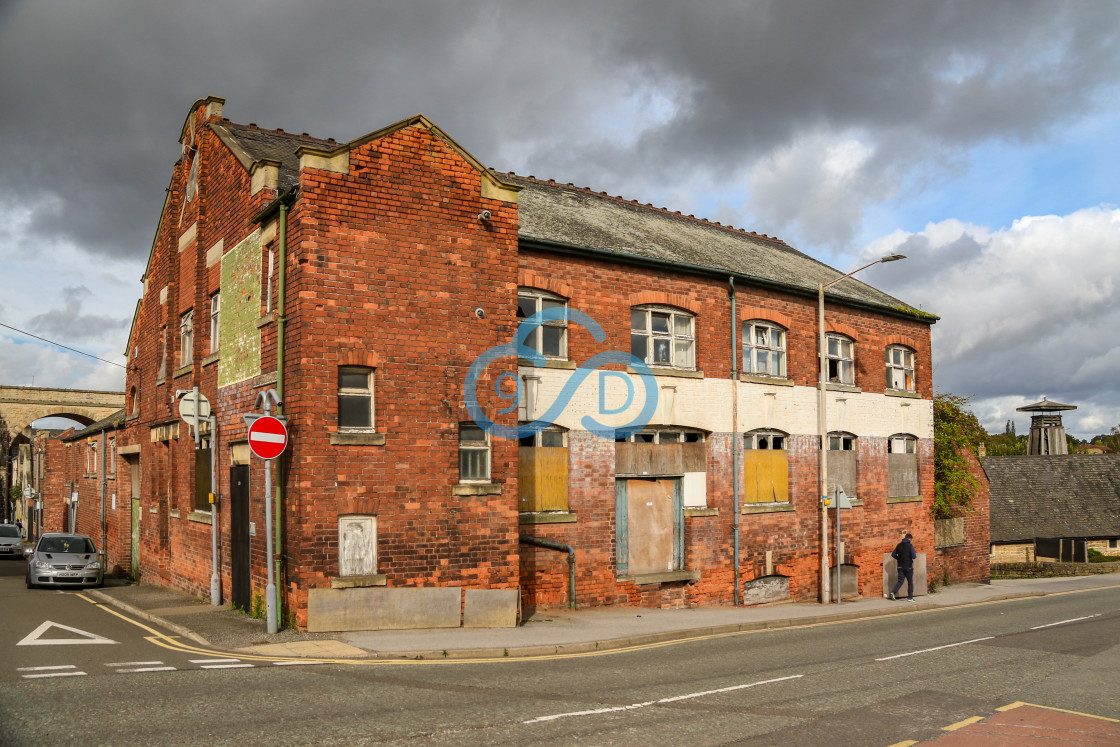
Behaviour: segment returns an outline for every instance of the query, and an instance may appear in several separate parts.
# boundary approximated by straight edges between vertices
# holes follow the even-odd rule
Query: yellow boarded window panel
[[[789,502],[788,486],[788,467],[787,452],[783,450],[759,450],[749,449],[744,451],[744,503]]]
[[[520,447],[519,452],[519,512],[560,511],[568,511],[568,447]]]

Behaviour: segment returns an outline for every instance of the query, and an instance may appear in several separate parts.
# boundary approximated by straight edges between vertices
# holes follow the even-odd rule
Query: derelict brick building
[[[209,594],[212,528],[217,521],[222,595],[249,607],[265,586],[264,462],[249,453],[244,420],[262,391],[276,389],[289,425],[290,445],[274,466],[278,586],[289,618],[311,629],[511,623],[518,607],[575,603],[674,606],[730,602],[782,596],[811,600],[820,592],[821,540],[818,481],[816,287],[842,274],[774,239],[582,189],[489,170],[425,117],[413,117],[344,144],[224,120],[222,99],[209,98],[192,105],[181,134],[182,153],[171,178],[129,339],[126,420],[117,445],[140,511],[134,542],[142,579]],[[856,505],[844,515],[844,563],[858,591],[879,593],[882,556],[906,530],[933,552],[930,316],[851,278],[829,289],[828,302],[830,484],[842,485]],[[198,445],[179,415],[176,394],[195,387],[211,401],[218,432],[202,427]],[[511,348],[522,321],[540,312],[543,324],[522,326],[524,349]],[[608,351],[634,355],[592,367],[585,363]]]

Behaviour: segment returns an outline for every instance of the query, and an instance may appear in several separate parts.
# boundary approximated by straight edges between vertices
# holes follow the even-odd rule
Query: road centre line
[[[987,640],[991,640],[995,637],[993,636],[979,638],[945,645],[941,646],[884,657],[875,659],[875,661],[886,661],[950,648]]]
[[[71,670],[76,669],[76,665],[56,665],[52,666],[24,667],[17,668],[17,671],[24,672],[34,672],[56,670]]]
[[[1094,618],[1100,616],[1099,612],[1098,614],[1090,615],[1056,622],[1037,626],[1030,628],[1030,630],[1037,630],[1041,629],[1065,624]]]
[[[237,663],[241,660],[237,658],[222,658],[220,659],[193,659],[188,661],[194,664],[220,664]]]
[[[550,715],[523,721],[522,724],[529,724],[545,722],[571,717],[593,715],[641,709],[649,706],[669,703],[716,694],[751,688],[767,684],[791,680],[803,677],[804,675],[799,674],[790,676],[699,692],[628,705]]]
[[[107,663],[104,665],[111,668],[116,667],[128,667],[151,666],[163,665],[163,661],[139,661],[135,662],[129,662]]]

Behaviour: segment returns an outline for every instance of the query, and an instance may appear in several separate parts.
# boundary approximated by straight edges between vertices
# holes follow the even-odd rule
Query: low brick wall
[[[991,563],[991,578],[1026,578],[1064,576],[1080,576],[1113,573],[1120,572],[1120,562],[1106,563],[1059,563],[1037,562],[1022,562],[1018,563]]]

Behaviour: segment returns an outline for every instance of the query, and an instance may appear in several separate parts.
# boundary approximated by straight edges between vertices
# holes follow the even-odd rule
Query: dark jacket
[[[917,554],[910,540],[904,538],[896,547],[891,554],[892,558],[896,559],[900,568],[912,568]]]

